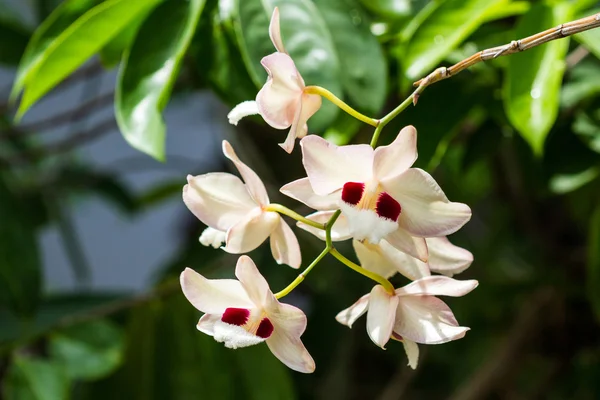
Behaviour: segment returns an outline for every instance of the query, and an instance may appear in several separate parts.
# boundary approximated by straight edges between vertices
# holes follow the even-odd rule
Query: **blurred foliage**
[[[409,371],[401,346],[391,343],[385,353],[370,343],[361,320],[351,331],[335,322],[334,315],[369,290],[371,284],[328,257],[288,299],[306,310],[310,325],[302,338],[318,364],[316,373],[307,377],[288,370],[262,345],[233,352],[194,330],[199,314],[182,298],[176,276],[188,265],[212,277],[231,277],[236,257],[197,244],[202,228],[190,214],[179,250],[156,277],[156,287],[145,294],[87,292],[83,280],[80,293],[49,293],[43,281],[37,238],[40,229],[55,225],[73,248],[74,274],[86,268],[77,261],[76,235],[69,231],[69,212],[81,197],[96,196],[114,205],[116,211],[134,217],[180,195],[181,182],[159,182],[145,193],[133,192],[115,171],[101,171],[76,156],[78,147],[105,131],[102,126],[57,143],[37,139],[38,127],[14,122],[16,104],[19,116],[53,92],[104,69],[119,68],[115,92],[115,119],[127,143],[158,160],[165,160],[165,138],[170,133],[161,114],[171,98],[187,91],[211,90],[230,106],[253,98],[267,76],[259,60],[274,51],[267,32],[272,8],[279,5],[284,43],[308,85],[322,85],[364,113],[377,118],[394,108],[410,93],[411,84],[440,65],[451,65],[481,50],[510,42],[600,10],[597,0],[510,1],[452,0],[32,0],[35,24],[22,19],[6,0],[0,0],[0,65],[16,70],[10,103],[0,103],[0,376],[2,397],[8,400],[101,399],[238,399],[469,399],[492,398],[596,399],[600,397],[600,81],[600,28],[475,66],[450,79],[428,87],[415,107],[411,107],[385,128],[379,143],[389,143],[403,125],[413,124],[419,132],[419,166],[433,173],[450,198],[471,205],[474,219],[451,240],[475,253],[475,263],[463,276],[480,280],[480,287],[467,297],[450,301],[459,322],[473,329],[464,339],[441,346],[424,346],[418,371]],[[245,145],[256,152],[253,167],[268,172],[268,186],[275,188],[303,174],[297,151],[289,157],[276,146],[283,136],[255,118],[240,124]],[[372,129],[357,122],[326,102],[309,124],[310,131],[341,144],[369,141]],[[297,272],[277,266],[264,245],[251,254],[275,291],[294,279]],[[304,261],[319,253],[321,242],[300,232]],[[97,105],[73,110],[77,115],[92,114]],[[339,250],[350,255],[351,247],[340,243]]]

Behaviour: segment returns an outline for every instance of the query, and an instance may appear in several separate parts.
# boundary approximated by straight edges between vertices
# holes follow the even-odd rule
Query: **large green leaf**
[[[598,320],[600,320],[600,207],[597,207],[590,220],[588,239],[588,261],[587,265],[588,269],[587,274],[587,291],[590,302]]]
[[[596,28],[576,35],[574,37],[577,41],[581,42],[586,48],[598,58],[600,58],[600,29]],[[600,13],[600,9],[596,9],[585,12],[584,14],[579,15],[580,18],[584,18],[583,17]]]
[[[370,22],[367,15],[356,0],[316,0],[315,4],[323,16],[330,31],[335,32],[333,39],[339,59],[344,61],[344,66],[341,70],[342,86],[352,103],[366,112],[375,113],[379,111],[383,105],[387,95],[388,67],[382,49],[377,39],[370,31]]]
[[[50,337],[49,346],[49,351],[52,358],[63,366],[68,376],[73,379],[97,379],[109,374],[121,364],[124,350],[124,342],[121,329],[105,319],[72,326],[53,333]]]
[[[24,81],[24,94],[18,112],[18,117],[22,116],[32,105],[56,85],[80,66],[114,37],[137,18],[139,14],[145,12],[162,0],[108,0],[91,9],[79,18],[50,43],[39,56],[39,58],[31,68]]]
[[[331,33],[315,4],[309,0],[237,0],[236,32],[241,51],[248,70],[257,87],[262,86],[266,80],[267,74],[259,62],[263,57],[276,51],[269,37],[268,26],[274,7],[279,7],[281,24],[281,31],[286,51],[290,54],[307,85],[320,85],[342,98],[342,90],[340,66]],[[325,101],[320,110],[309,122],[311,131],[323,131],[335,118],[340,109]]]
[[[14,101],[23,88],[28,77],[31,72],[41,60],[44,53],[55,39],[62,33],[74,22],[86,12],[95,5],[95,0],[67,0],[60,6],[37,28],[28,44],[19,64],[14,84],[11,93],[11,100]]]
[[[66,400],[70,397],[69,394],[70,382],[64,370],[60,364],[54,362],[38,359],[17,356],[11,366],[3,385],[2,395],[5,400]]]
[[[41,284],[40,260],[36,235],[27,210],[7,185],[0,175],[0,301],[19,314],[30,315],[35,311],[40,296]]]
[[[156,8],[142,24],[128,53],[124,58],[118,78],[115,105],[117,121],[124,137],[133,147],[161,161],[165,160],[165,148],[166,128],[161,113],[167,103],[181,63],[193,36],[205,2],[204,0],[178,0],[165,3]]]
[[[2,41],[2,45],[0,47],[0,64],[11,66],[17,65],[23,55],[30,37],[30,34],[16,23],[9,20],[3,20],[0,15],[0,37]]]
[[[532,148],[535,154],[539,155],[543,152],[544,142],[557,117],[559,106],[561,84],[565,66],[564,58],[568,49],[568,39],[561,39],[534,48],[522,53],[511,55],[508,61],[504,89],[504,107],[510,121]],[[549,28],[569,19],[570,11],[570,6],[564,2],[552,7],[538,2],[520,19],[514,34],[516,38],[522,38]]]
[[[399,18],[404,17],[410,14],[412,10],[413,6],[411,0],[360,0],[363,5],[379,15],[384,18]]]
[[[147,16],[147,12],[152,10],[146,10],[148,11],[140,14],[140,15],[103,47],[99,54],[102,65],[108,68],[112,68],[120,62],[125,51],[131,46],[139,28]]]
[[[432,12],[429,6],[422,11],[430,14],[426,20],[416,29],[405,49],[404,57],[401,61],[404,66],[406,77],[411,80],[415,80],[421,78],[430,72],[453,50],[485,21],[489,11],[507,0],[447,0]]]

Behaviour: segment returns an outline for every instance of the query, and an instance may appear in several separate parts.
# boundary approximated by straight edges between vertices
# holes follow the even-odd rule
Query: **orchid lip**
[[[367,184],[359,182],[348,182],[343,185],[341,196],[342,201],[352,206],[355,206],[361,209],[372,209],[380,217],[396,222],[402,210],[401,205],[391,196],[386,192],[382,191],[380,186],[374,187],[373,190],[367,190]]]
[[[251,310],[243,308],[226,308],[221,318],[221,321],[227,324],[238,326],[244,329],[249,333],[266,340],[273,333],[274,327],[271,321],[262,313],[257,316],[255,312],[253,319]]]

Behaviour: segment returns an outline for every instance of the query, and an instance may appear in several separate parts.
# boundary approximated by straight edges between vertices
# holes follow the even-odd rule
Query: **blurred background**
[[[410,370],[401,343],[390,343],[384,352],[367,338],[364,317],[351,330],[335,322],[334,315],[371,289],[372,283],[328,256],[286,300],[304,309],[310,322],[302,339],[318,365],[315,374],[303,375],[287,369],[263,345],[232,351],[194,329],[199,314],[181,295],[177,275],[188,266],[211,278],[232,277],[237,257],[199,244],[198,237],[205,227],[185,208],[180,195],[187,174],[234,170],[221,154],[221,140],[228,139],[239,154],[264,180],[272,200],[305,214],[311,211],[277,192],[283,184],[304,176],[298,148],[289,156],[278,147],[287,132],[270,129],[260,118],[248,118],[236,128],[227,124],[227,112],[240,101],[253,99],[267,77],[259,60],[274,51],[267,32],[273,6],[279,6],[284,43],[307,83],[324,86],[360,111],[375,118],[386,114],[410,94],[412,83],[440,65],[450,65],[478,51],[506,43],[600,11],[597,1],[417,0],[0,0],[0,398],[13,400],[122,399],[599,399],[600,387],[600,28],[482,64],[427,89],[418,101],[384,129],[380,144],[390,143],[401,127],[412,123],[419,133],[417,166],[432,173],[451,200],[470,204],[474,218],[450,240],[474,253],[475,261],[458,279],[478,279],[481,285],[466,297],[447,300],[461,324],[472,328],[464,339],[442,345],[422,346],[418,370]],[[346,115],[324,100],[324,106],[309,122],[309,130],[339,144],[369,142],[373,130]],[[297,271],[274,263],[267,244],[250,253],[275,292],[296,278]],[[323,242],[298,230],[305,265],[322,250]],[[349,242],[335,246],[355,261]],[[397,276],[394,285],[407,283]]]

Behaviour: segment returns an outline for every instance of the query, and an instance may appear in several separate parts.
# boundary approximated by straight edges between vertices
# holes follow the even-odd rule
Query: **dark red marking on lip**
[[[389,219],[396,222],[401,212],[401,207],[399,203],[388,194],[383,191],[379,196],[377,201],[376,208],[377,213],[380,217]]]
[[[364,192],[365,184],[357,182],[348,182],[344,184],[342,191],[342,200],[347,203],[354,205],[358,204],[362,197]]]
[[[270,337],[274,329],[273,325],[269,319],[265,317],[261,321],[258,327],[256,334],[256,336],[266,339],[266,338]]]
[[[248,320],[250,313],[249,309],[237,308],[227,308],[222,316],[221,321],[226,323],[238,326],[244,325]]]

